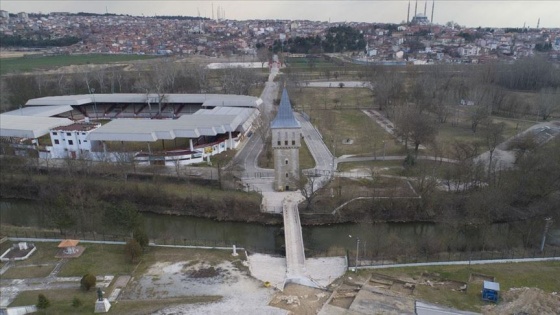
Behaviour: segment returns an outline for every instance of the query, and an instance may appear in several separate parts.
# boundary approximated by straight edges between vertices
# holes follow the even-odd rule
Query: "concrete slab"
[[[364,290],[363,289],[359,291],[349,309],[360,314],[371,314],[375,310],[376,313],[385,314],[393,314],[397,315],[404,314],[415,314],[414,308],[415,304],[414,299],[410,299],[397,296],[389,296]]]
[[[347,263],[345,257],[323,257],[321,258],[314,258],[306,259],[305,264],[305,269],[307,275],[321,286],[326,287],[330,284],[335,280],[340,277],[346,272],[347,268]]]
[[[252,276],[257,279],[263,282],[270,282],[272,286],[273,286],[283,291],[285,277],[287,272],[286,263],[286,259],[283,257],[274,257],[269,255],[261,254],[253,254],[248,256],[249,268]]]
[[[319,311],[318,315],[365,315],[362,313],[360,313],[350,310],[336,306],[328,304],[327,304]],[[372,313],[371,311],[370,314]]]

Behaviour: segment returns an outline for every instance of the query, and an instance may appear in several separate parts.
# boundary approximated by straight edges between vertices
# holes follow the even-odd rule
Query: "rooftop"
[[[59,131],[88,131],[96,128],[100,126],[100,124],[98,123],[75,123],[73,124],[64,126],[60,126],[52,129],[52,130]]]
[[[88,94],[57,96],[53,96],[31,99],[24,106],[58,106],[65,105],[76,106],[99,103],[148,103],[157,103],[160,96],[157,94],[135,93],[124,93],[120,94]],[[217,107],[221,106],[234,107],[257,107],[263,101],[256,97],[240,95],[218,94],[165,94],[165,99],[164,103],[185,103],[200,104],[204,107]]]
[[[50,129],[61,126],[73,124],[72,120],[64,118],[38,117],[36,116],[16,116],[1,114],[0,117],[0,137],[31,138],[38,138],[49,133]]]
[[[289,97],[286,89],[284,88],[281,99],[280,104],[277,115],[271,124],[271,129],[294,128],[301,128],[300,123],[295,119]]]

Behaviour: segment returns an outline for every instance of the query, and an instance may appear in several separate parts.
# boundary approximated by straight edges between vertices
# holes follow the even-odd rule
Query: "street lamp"
[[[359,247],[360,241],[359,237],[356,237],[356,253],[355,270],[353,271],[357,272],[358,263],[359,257]],[[349,238],[352,238],[352,235],[349,235]]]
[[[385,152],[386,142],[387,141],[383,140],[383,160],[385,160]]]
[[[95,90],[94,88],[90,88],[90,92],[92,95],[92,96],[94,103],[94,109],[96,120],[98,119],[97,107],[96,106],[95,93],[94,95]]]

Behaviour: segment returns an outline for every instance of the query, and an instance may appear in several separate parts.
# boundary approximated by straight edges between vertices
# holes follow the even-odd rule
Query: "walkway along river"
[[[518,231],[522,228],[522,224],[532,224],[535,231],[531,236],[533,242],[539,242],[544,222],[535,221],[530,223],[496,224],[480,229],[470,227],[455,227],[443,224],[423,223],[380,223],[342,224],[319,226],[303,226],[304,243],[309,256],[317,254],[341,254],[348,250],[355,253],[359,238],[359,257],[375,257],[396,246],[407,248],[417,247],[428,249],[441,241],[450,241],[455,247],[466,249],[474,244],[480,244],[484,240],[488,246],[493,246],[498,240],[502,243],[505,235],[510,235],[507,240],[512,247],[522,241]],[[161,244],[166,243],[205,245],[235,245],[263,253],[283,253],[284,239],[281,225],[272,226],[250,223],[217,221],[202,218],[143,213],[147,233],[150,238]],[[0,199],[0,220],[2,224],[26,227],[37,227],[46,228],[44,220],[40,219],[38,202],[24,200]],[[546,243],[560,245],[559,230],[552,230]]]

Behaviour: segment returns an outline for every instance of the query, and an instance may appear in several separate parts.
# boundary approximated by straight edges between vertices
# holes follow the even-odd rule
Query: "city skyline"
[[[170,15],[199,16],[216,19],[219,13],[227,19],[238,20],[260,19],[305,20],[340,22],[363,22],[400,23],[407,20],[408,0],[380,1],[365,0],[299,1],[290,0],[278,1],[137,1],[72,0],[52,1],[44,0],[26,1],[3,0],[1,9],[14,13],[22,12],[33,13],[67,12],[75,13],[80,12],[125,14],[141,16]],[[560,12],[560,1],[461,1],[441,0],[435,2],[434,24],[446,24],[449,20],[468,27],[536,27],[540,19],[540,27],[556,28],[560,26],[560,21],[554,13]],[[416,9],[421,15],[426,9],[426,15],[431,18],[433,1],[412,1],[410,3],[410,20],[414,15]]]

